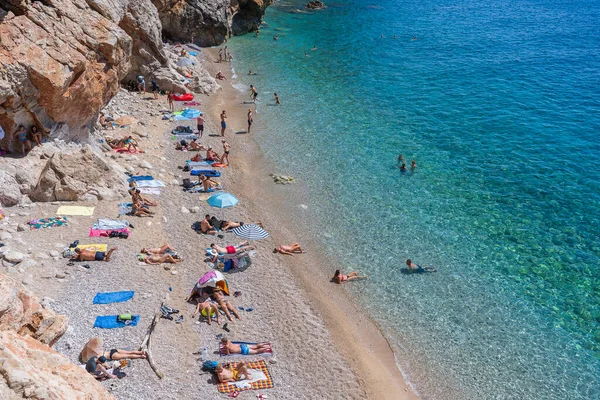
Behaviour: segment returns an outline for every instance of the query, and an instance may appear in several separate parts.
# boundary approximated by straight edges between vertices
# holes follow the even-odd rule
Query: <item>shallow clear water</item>
[[[279,2],[269,9],[259,38],[248,35],[230,40],[240,84],[255,84],[260,92],[256,121],[269,121],[256,134],[265,153],[279,168],[308,184],[311,224],[346,271],[357,269],[370,275],[370,279],[351,287],[399,350],[399,363],[424,398],[453,398],[600,399],[600,1],[434,1],[371,2],[352,0],[314,13],[301,12],[303,2]],[[399,270],[407,258],[439,268],[435,275],[404,275]],[[394,161],[399,153],[418,162],[417,171],[402,174]],[[278,92],[283,105],[273,106],[273,91]],[[259,72],[258,77],[244,75],[249,70]]]

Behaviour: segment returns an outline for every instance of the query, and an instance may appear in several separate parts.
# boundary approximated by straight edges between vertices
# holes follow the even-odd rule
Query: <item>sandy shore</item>
[[[272,250],[277,244],[294,242],[298,234],[279,211],[285,208],[280,206],[297,187],[275,185],[269,175],[270,171],[251,135],[233,134],[246,130],[247,94],[242,95],[230,85],[231,81],[221,82],[223,90],[209,98],[197,96],[208,118],[202,143],[221,151],[217,117],[222,109],[227,109],[229,129],[226,138],[232,146],[230,167],[223,169],[222,182],[226,190],[241,199],[235,208],[221,209],[210,208],[199,194],[183,193],[179,184],[187,174],[179,169],[193,153],[177,151],[169,133],[176,124],[161,120],[158,112],[166,107],[165,99],[151,100],[121,91],[116,101],[146,124],[128,130],[103,132],[117,137],[131,131],[146,132],[148,136],[139,140],[145,154],[131,155],[106,154],[124,167],[133,167],[138,174],[150,173],[168,184],[155,199],[160,203],[153,218],[124,217],[135,225],[130,239],[88,238],[88,230],[96,218],[117,216],[116,201],[98,201],[93,217],[70,217],[70,226],[13,233],[15,238],[5,243],[12,249],[32,254],[39,265],[26,271],[10,273],[27,284],[40,298],[46,297],[52,308],[70,318],[70,330],[54,347],[75,362],[82,347],[92,337],[103,337],[106,348],[136,349],[139,345],[154,314],[165,295],[169,294],[169,305],[180,310],[185,319],[182,324],[161,319],[153,339],[153,357],[166,378],[159,380],[144,360],[135,360],[126,370],[127,378],[103,383],[118,399],[210,399],[227,397],[218,393],[212,374],[201,372],[198,350],[206,346],[213,358],[218,359],[216,334],[225,333],[217,324],[209,325],[190,318],[195,305],[183,301],[200,276],[209,269],[204,261],[204,250],[211,242],[227,246],[241,241],[229,232],[221,239],[196,234],[190,226],[207,212],[220,219],[263,222],[272,237],[255,243],[257,253],[250,268],[227,275],[231,290],[242,292],[242,296],[231,300],[236,307],[253,308],[252,312],[240,311],[242,319],[230,325],[232,340],[273,342],[275,356],[268,366],[276,388],[263,391],[271,399],[360,399],[406,399],[414,397],[396,367],[390,347],[377,328],[351,301],[343,288],[329,283],[326,249],[310,248],[308,254],[291,257],[273,255]],[[119,247],[110,262],[91,262],[91,269],[66,265],[68,260],[49,256],[50,250],[58,250],[77,239],[82,243],[104,243]],[[166,242],[174,246],[185,261],[169,269],[139,263],[135,257],[141,247],[159,246]],[[141,316],[139,326],[108,330],[93,329],[93,321],[97,315],[111,315],[130,311]],[[2,222],[26,222],[29,218],[54,216],[58,204],[37,204],[4,210],[10,218]],[[97,291],[136,290],[134,299],[126,303],[93,306],[92,300]],[[230,76],[224,65],[211,63],[215,52],[208,49],[206,65],[213,75],[218,69]],[[143,160],[152,163],[152,170],[144,170],[137,165]],[[240,398],[254,398],[258,391],[241,392]],[[198,214],[183,212],[196,206],[200,208]],[[257,130],[261,123],[255,115]]]

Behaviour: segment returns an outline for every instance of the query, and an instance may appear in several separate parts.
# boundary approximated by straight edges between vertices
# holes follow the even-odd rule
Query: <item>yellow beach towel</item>
[[[98,251],[102,252],[106,252],[108,247],[107,244],[89,244],[81,245],[81,244],[76,247],[82,250]]]
[[[94,212],[94,207],[72,206],[62,206],[57,209],[56,215],[81,216],[92,216]]]

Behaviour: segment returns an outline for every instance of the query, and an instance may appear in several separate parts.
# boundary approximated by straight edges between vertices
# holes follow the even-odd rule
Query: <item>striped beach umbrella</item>
[[[269,237],[269,233],[259,226],[255,224],[246,224],[232,230],[233,233],[242,238],[250,240],[260,240]]]

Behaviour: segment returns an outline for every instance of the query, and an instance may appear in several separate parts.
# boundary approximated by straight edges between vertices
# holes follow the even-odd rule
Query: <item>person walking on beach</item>
[[[251,97],[254,103],[256,103],[257,98],[258,94],[257,89],[252,85],[250,85]]]
[[[219,49],[218,56],[219,54],[219,63],[221,63],[223,59],[223,49]]]
[[[280,105],[280,102],[279,97],[277,93],[274,93],[274,97],[276,105]]]
[[[252,110],[248,108],[247,119],[248,124],[247,133],[250,134],[251,130],[251,126],[253,122]]]
[[[204,117],[201,115],[197,117],[197,129],[201,140],[202,138],[202,137],[204,129]]]
[[[169,106],[169,110],[172,112],[174,112],[174,95],[173,93],[169,93],[167,97],[168,104]]]
[[[224,139],[223,138],[222,143],[224,152],[221,158],[221,163],[225,163],[225,160],[227,160],[226,166],[230,164],[229,157],[230,148],[231,148],[230,144]]]
[[[220,116],[221,120],[221,136],[223,137],[225,136],[226,124],[226,118],[227,118],[225,109],[223,110]]]

